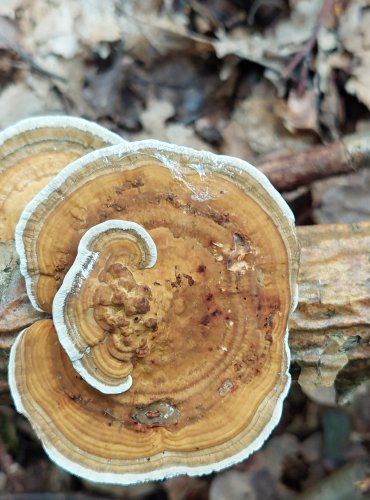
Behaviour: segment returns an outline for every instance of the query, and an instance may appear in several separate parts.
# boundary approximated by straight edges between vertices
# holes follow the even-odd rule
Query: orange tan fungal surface
[[[82,236],[90,227],[109,219],[121,219],[138,223],[150,233],[156,227],[166,227],[181,244],[182,239],[193,238],[197,245],[208,249],[224,266],[241,274],[247,272],[252,267],[248,261],[256,254],[265,267],[256,269],[262,281],[266,277],[288,282],[288,288],[297,272],[298,262],[298,250],[291,224],[281,212],[278,205],[253,177],[233,169],[206,170],[206,175],[202,176],[189,167],[190,159],[175,158],[183,170],[177,175],[161,161],[149,147],[139,152],[115,153],[89,162],[65,177],[51,193],[24,218],[22,240],[27,268],[29,291],[41,309],[50,312],[53,298],[76,256],[78,244]],[[221,238],[228,240],[225,247],[216,247]]]
[[[13,351],[12,369],[18,387],[12,392],[18,408],[28,416],[51,457],[67,469],[91,479],[122,483],[158,478],[171,474],[174,466],[191,474],[218,468],[235,455],[243,454],[258,439],[261,429],[269,425],[277,398],[285,389],[288,375],[269,377],[248,376],[242,367],[236,375],[234,364],[228,365],[227,358],[236,354],[223,353],[224,359],[205,380],[194,374],[191,381],[179,383],[178,368],[173,363],[170,369],[160,363],[161,357],[153,351],[144,364],[159,364],[150,368],[152,372],[168,372],[167,380],[159,386],[157,377],[142,377],[135,371],[144,368],[140,363],[134,368],[134,383],[130,390],[120,395],[102,395],[79,378],[59,343],[51,320],[41,320],[26,330],[18,340]],[[278,372],[273,368],[286,369],[286,357],[280,366],[270,365],[270,371]],[[193,372],[201,370],[201,365],[193,364]],[[176,357],[170,345],[161,349],[170,351]],[[279,357],[278,347],[274,357]]]
[[[120,138],[95,124],[80,119],[69,117],[42,117],[26,120],[0,133],[0,183],[1,187],[0,200],[0,240],[14,239],[15,228],[22,211],[29,201],[53,178],[69,163],[89,152],[97,149],[121,142]]]
[[[167,477],[181,473],[202,474],[225,467],[243,459],[260,447],[279,419],[285,394],[289,385],[287,334],[288,317],[296,300],[296,284],[299,253],[291,214],[267,182],[252,168],[240,161],[179,148],[151,141],[125,145],[90,154],[64,170],[22,215],[18,237],[22,237],[29,292],[41,309],[51,311],[56,292],[68,282],[68,290],[61,304],[67,329],[79,331],[81,352],[88,346],[84,360],[89,369],[98,366],[101,371],[118,380],[130,373],[132,385],[126,392],[114,395],[100,393],[84,382],[72,367],[73,355],[65,353],[57,339],[52,322],[37,323],[24,333],[12,350],[13,398],[30,418],[51,457],[71,472],[100,481],[126,483]],[[81,270],[82,279],[70,278],[79,243],[97,224],[130,221],[141,226],[153,240],[157,254],[156,264],[149,268],[140,267],[137,246],[102,236],[94,264]]]
[[[244,363],[235,362],[236,376],[242,365],[255,360],[256,351],[270,349],[273,328],[277,342],[281,342],[285,334],[285,315],[281,314],[282,307],[289,307],[290,296],[288,283],[282,298],[274,293],[275,281],[263,292],[259,288],[255,272],[229,272],[224,261],[219,259],[221,247],[236,252],[226,234],[217,241],[218,246],[202,247],[195,233],[187,238],[177,238],[166,228],[154,228],[151,233],[157,245],[158,259],[152,269],[141,269],[136,266],[127,267],[130,258],[116,240],[110,243],[102,252],[93,270],[77,289],[72,285],[66,299],[63,310],[68,330],[79,332],[77,338],[82,352],[88,346],[93,347],[87,356],[101,365],[106,357],[112,361],[105,369],[113,377],[125,376],[119,371],[127,369],[127,363],[141,364],[153,349],[160,354],[160,365],[175,363],[179,371],[178,380],[199,382],[199,378],[209,377],[214,372],[215,366],[229,357],[224,354],[245,347]],[[162,387],[165,380],[170,383],[174,374],[165,372],[157,381]],[[151,363],[146,368],[146,373],[140,376],[150,377]],[[249,257],[251,266],[256,264],[252,252]],[[252,363],[244,370],[255,370],[256,366]],[[200,366],[194,371],[193,363]],[[163,350],[163,345],[171,347]]]

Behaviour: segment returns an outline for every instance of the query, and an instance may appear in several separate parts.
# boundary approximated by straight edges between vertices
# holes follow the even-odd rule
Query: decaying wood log
[[[301,246],[301,262],[299,276],[299,304],[289,323],[292,358],[301,368],[299,381],[306,393],[326,401],[338,398],[344,402],[349,391],[363,381],[370,380],[370,221],[354,224],[306,226],[297,228]]]
[[[347,225],[324,225],[299,227],[298,232],[301,248],[301,263],[299,277],[299,304],[289,323],[292,361],[301,368],[299,382],[306,392],[312,396],[330,402],[342,397],[351,389],[364,380],[370,380],[370,221]],[[3,348],[0,352],[0,392],[6,393],[6,369],[9,346],[17,332],[41,318],[43,314],[34,310],[28,300],[18,266],[18,259],[16,255],[13,242],[1,242],[0,250],[0,344]]]

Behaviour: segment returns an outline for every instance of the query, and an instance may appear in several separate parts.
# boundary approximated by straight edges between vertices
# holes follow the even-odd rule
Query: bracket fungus
[[[241,160],[152,141],[122,144],[91,153],[70,164],[37,195],[25,209],[17,226],[16,242],[30,298],[37,309],[53,313],[53,319],[38,321],[21,333],[12,349],[9,367],[10,386],[17,408],[29,418],[51,458],[71,472],[94,481],[125,484],[183,474],[197,475],[219,470],[243,459],[261,446],[280,418],[283,400],[290,385],[287,320],[297,301],[297,278],[299,254],[292,213],[266,178],[253,167]]]
[[[64,167],[74,160],[93,150],[123,142],[119,136],[94,123],[80,118],[64,116],[50,116],[25,119],[13,126],[7,128],[0,133],[0,240],[6,240],[13,239],[16,224],[23,209],[30,200]]]

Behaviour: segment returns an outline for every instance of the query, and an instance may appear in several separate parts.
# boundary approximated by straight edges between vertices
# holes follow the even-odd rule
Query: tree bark
[[[298,283],[299,287],[299,305],[289,321],[290,338],[289,342],[292,354],[292,361],[298,364],[301,369],[299,381],[305,392],[318,399],[345,402],[352,389],[365,380],[370,380],[370,221],[354,224],[306,226],[297,228],[301,249],[301,260]]]
[[[301,260],[299,276],[299,303],[289,322],[290,337],[289,344],[291,349],[293,366],[300,367],[299,382],[308,395],[324,402],[345,401],[350,391],[363,381],[370,379],[370,221],[355,224],[306,226],[297,228],[301,249]],[[0,393],[7,397],[6,371],[9,348],[18,331],[47,315],[34,310],[28,300],[23,281],[19,271],[19,263],[14,246],[14,242],[0,242],[0,347]]]

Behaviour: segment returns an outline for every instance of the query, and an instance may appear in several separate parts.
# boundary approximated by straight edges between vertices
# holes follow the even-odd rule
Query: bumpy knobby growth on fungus
[[[17,245],[29,294],[36,308],[52,312],[63,350],[51,319],[38,322],[23,332],[12,349],[10,364],[10,386],[18,409],[28,416],[52,459],[70,471],[93,480],[125,484],[145,480],[160,479],[182,473],[197,475],[220,469],[245,458],[262,444],[280,417],[283,399],[289,387],[287,333],[288,315],[296,303],[298,255],[293,218],[289,208],[263,175],[241,160],[209,154],[154,141],[145,141],[108,148],[88,155],[65,168],[26,208],[17,227]],[[105,394],[95,389],[125,383],[130,375],[133,384],[121,394]],[[133,239],[112,228],[129,222],[140,228]],[[77,358],[89,375],[82,381],[74,368]],[[89,229],[101,223],[104,230]]]
[[[150,349],[151,334],[157,330],[157,321],[150,313],[150,287],[136,282],[133,271],[152,267],[156,261],[156,247],[149,234],[139,225],[131,222],[116,220],[111,220],[95,226],[87,231],[80,242],[77,256],[53,302],[53,318],[60,342],[68,354],[75,368],[88,383],[104,393],[120,393],[130,388],[132,380],[133,359],[147,355]]]

